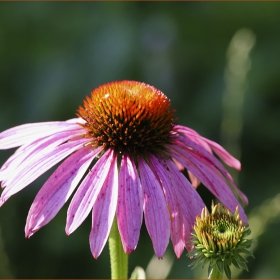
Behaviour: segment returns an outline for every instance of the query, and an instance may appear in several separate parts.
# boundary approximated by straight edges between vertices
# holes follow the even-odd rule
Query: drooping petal
[[[177,167],[180,171],[183,171],[185,168],[181,163],[174,159],[173,160]]]
[[[22,168],[22,162],[24,165],[24,159],[36,149],[36,147],[45,139],[38,139],[38,140],[31,143],[32,144],[28,143],[28,145],[24,145],[18,148],[8,159],[2,166],[0,170],[0,181],[2,181],[2,188],[6,187],[6,182],[9,178],[10,180],[18,174],[13,171],[18,170],[18,168]]]
[[[215,153],[229,166],[234,168],[238,170],[241,170],[241,165],[239,161],[228,153],[225,149],[215,142],[208,139],[200,135],[195,131],[187,127],[186,127],[178,125],[175,126],[177,131],[183,133],[186,137],[190,137],[192,139],[199,139],[204,142],[208,144]]]
[[[192,185],[195,189],[199,186],[200,182],[198,178],[195,176],[188,170],[188,172],[189,178],[192,184]]]
[[[108,149],[96,163],[93,168],[89,172],[79,187],[71,201],[67,214],[66,233],[68,235],[78,228],[88,215],[90,211],[91,211],[99,193],[108,175],[109,169],[111,165],[112,161],[114,157],[114,150]]]
[[[69,155],[73,152],[83,147],[88,141],[87,139],[81,139],[76,141],[68,142],[59,146],[54,149],[51,154],[47,154],[41,157],[42,158],[37,158],[36,165],[34,162],[31,168],[29,165],[22,169],[20,174],[16,177],[15,177],[13,181],[9,182],[10,185],[7,186],[2,193],[0,200],[0,206],[2,206],[5,201],[11,196],[19,191],[32,182],[42,174]]]
[[[200,182],[197,177],[196,177],[188,170],[187,170],[189,177],[189,178],[191,182],[193,187],[196,188],[199,186]],[[183,171],[185,168],[182,164],[175,159],[172,159],[175,164],[180,171]]]
[[[138,160],[141,183],[143,188],[144,196],[144,210],[145,222],[147,230],[151,238],[153,245],[154,250],[157,257],[161,258],[165,251],[168,244],[170,233],[170,218],[162,188],[159,183],[155,176],[145,161],[145,160],[140,157],[139,156]]]
[[[180,147],[185,148],[185,144],[186,145],[192,148],[189,153],[193,153],[193,151],[197,154],[201,155],[204,158],[209,162],[208,166],[209,165],[216,167],[232,185],[242,200],[245,204],[248,204],[248,200],[246,196],[238,189],[231,175],[216,157],[206,151],[198,145],[191,140],[186,138],[180,137],[178,137],[178,140],[173,142],[179,145]]]
[[[199,215],[203,207],[205,206],[201,198],[186,178],[177,168],[173,162],[164,158],[157,158],[152,155],[152,162],[156,168],[156,172],[161,179],[165,190],[165,193],[170,210],[175,209],[174,213],[171,212],[171,237],[176,255],[179,258],[185,245],[190,250],[190,245],[189,243],[196,215]],[[181,243],[183,243],[183,247],[181,247]]]
[[[187,152],[179,146],[172,145],[172,148],[170,145],[169,147],[171,154],[171,156],[175,158],[183,164],[216,196],[221,202],[233,212],[235,211],[236,206],[239,206],[240,212],[241,217],[246,224],[247,218],[245,213],[243,209],[234,195],[232,191],[223,177],[221,173],[210,164],[206,162],[204,158],[192,152],[191,150]]]
[[[119,175],[119,193],[118,197],[117,218],[118,226],[123,246],[125,253],[129,253],[135,249],[138,242],[142,222],[143,212],[143,192],[140,180],[134,163],[128,155],[123,155],[122,158]]]
[[[169,170],[172,175],[172,179],[173,185],[177,186],[176,190],[177,194],[178,202],[181,207],[182,213],[183,218],[184,230],[183,236],[186,248],[189,250],[191,249],[191,245],[190,240],[193,229],[194,222],[197,215],[200,215],[202,209],[205,205],[201,198],[195,189],[191,186],[189,182],[186,178],[182,173],[178,171],[176,167],[172,161],[167,161],[166,159],[166,164]]]
[[[112,160],[110,160],[111,165],[103,186],[102,187],[93,206],[92,213],[92,227],[89,238],[90,242],[90,247],[94,258],[98,257],[102,251],[105,245],[108,238],[113,221],[115,216],[117,204],[118,196],[118,181],[117,158],[115,154]]]
[[[176,125],[175,124],[174,128],[179,134],[183,134],[185,138],[187,138],[193,141],[210,153],[212,153],[212,152],[211,148],[203,138],[202,136],[192,129],[184,126]]]
[[[207,151],[202,147],[193,141],[187,138],[181,137],[179,136],[174,142],[174,144],[178,144],[183,148],[187,147],[185,146],[192,148],[187,150],[193,150],[197,153],[203,155],[210,163],[221,171],[224,175],[226,177],[230,180],[231,183],[235,184],[231,176],[221,163],[217,158]]]
[[[81,126],[73,122],[68,122],[62,121],[64,122],[46,122],[26,124],[21,125],[11,128],[0,133],[0,149],[7,149],[20,146],[26,143],[30,143],[34,141],[39,138],[45,137],[61,131],[67,131],[75,129],[80,129],[81,131],[85,131]]]
[[[7,169],[8,168],[10,164],[14,164],[14,162],[18,160],[19,157],[20,159],[20,155],[25,151],[21,148],[24,146],[22,146],[16,150],[6,161],[2,166],[0,169],[0,174],[2,171],[3,175]],[[1,178],[0,181],[2,181]]]
[[[91,146],[88,146],[83,148],[67,158],[55,171],[45,183],[40,190],[30,208],[28,215],[25,229],[25,233],[28,238],[45,225],[56,215],[68,199],[87,170],[90,164],[97,154],[98,155],[103,148],[99,147],[94,150]]]
[[[10,178],[9,174],[10,172],[13,176],[14,174],[13,170],[17,170],[16,167],[19,166],[22,161],[20,156],[21,152],[22,151],[17,151],[20,149],[17,149],[13,155],[9,157],[7,161],[3,164],[0,170],[0,182],[3,181],[5,182],[8,178]],[[3,188],[6,186],[2,182],[1,187]],[[8,167],[12,166],[11,167],[11,168]],[[12,167],[15,166],[15,168]]]
[[[29,144],[29,143],[20,147],[8,160],[4,165],[1,170],[1,174],[2,184],[3,187],[7,185],[11,187],[15,184],[15,180],[22,180],[22,176],[26,176],[26,169],[33,169],[33,166],[36,166],[38,161],[46,155],[52,154],[56,147],[70,139],[68,138],[80,136],[80,130],[66,131],[68,132],[63,131],[50,136],[39,139]]]
[[[218,144],[213,141],[210,140],[206,138],[203,138],[209,145],[214,152],[229,166],[234,168],[238,170],[241,170],[241,164],[237,159],[232,156],[222,147]]]
[[[162,187],[166,198],[167,206],[169,211],[171,224],[171,238],[176,256],[179,258],[184,250],[183,229],[183,219],[181,209],[177,195],[177,187],[179,186],[174,186],[172,178],[167,166],[163,159],[161,160],[152,155],[149,155],[149,161],[151,168],[156,176]]]

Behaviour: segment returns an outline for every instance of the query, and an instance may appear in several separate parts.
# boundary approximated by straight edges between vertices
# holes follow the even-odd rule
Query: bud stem
[[[208,279],[221,279],[223,278],[223,274],[221,274],[219,270],[217,265],[215,265],[212,269],[209,275]]]

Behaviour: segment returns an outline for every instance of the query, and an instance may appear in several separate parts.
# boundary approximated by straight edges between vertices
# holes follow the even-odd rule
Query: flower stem
[[[221,273],[220,272],[217,265],[215,265],[212,269],[209,275],[208,279],[221,279],[223,278],[223,274]]]
[[[119,233],[116,220],[116,216],[114,219],[109,238],[109,250],[110,254],[111,270],[111,279],[127,279],[128,277],[128,255],[125,254],[123,249],[122,244]]]

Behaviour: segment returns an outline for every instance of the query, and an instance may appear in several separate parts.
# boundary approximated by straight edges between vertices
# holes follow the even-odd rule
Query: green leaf
[[[224,262],[219,259],[217,261],[217,266],[220,273],[223,274],[224,270]]]
[[[210,260],[210,258],[204,258],[202,265],[202,268],[204,268],[205,264],[207,264]]]
[[[227,256],[225,259],[228,265],[230,266],[232,261],[231,258],[231,256]]]
[[[246,266],[245,262],[242,262],[238,261],[239,266],[247,271],[249,271],[247,265]]]
[[[238,250],[238,254],[239,252],[242,253],[247,254],[252,257],[254,258],[254,256],[250,251],[243,248],[242,248]]]
[[[242,238],[243,238],[251,234],[251,232],[250,228],[247,228],[243,233]]]
[[[211,258],[210,262],[210,266],[213,267],[215,264],[216,266],[217,258]]]
[[[234,253],[234,255],[237,261],[243,262],[246,263],[247,262],[242,256],[237,253]]]
[[[233,265],[239,269],[240,269],[240,267],[237,261],[233,258],[232,257],[232,261]]]
[[[225,274],[228,279],[231,279],[231,271],[228,264],[226,263],[224,263],[224,268]]]
[[[195,262],[192,262],[189,266],[193,268],[191,269],[193,269],[199,265],[204,258],[203,254],[202,256],[201,256],[198,258],[193,261]]]

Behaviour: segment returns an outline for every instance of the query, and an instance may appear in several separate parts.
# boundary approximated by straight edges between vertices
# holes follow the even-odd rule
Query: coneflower
[[[195,218],[205,205],[194,187],[201,181],[218,199],[233,212],[238,204],[242,219],[246,222],[246,216],[232,190],[231,185],[246,204],[248,200],[238,189],[229,173],[222,164],[212,153],[213,152],[229,166],[240,170],[240,163],[216,143],[201,136],[192,129],[175,124],[174,111],[170,109],[170,101],[161,91],[150,85],[134,81],[119,81],[103,85],[95,89],[78,110],[78,118],[65,121],[25,124],[12,128],[0,133],[0,149],[19,147],[13,155],[5,162],[0,171],[0,180],[4,189],[0,199],[0,206],[10,197],[24,188],[49,169],[64,159],[37,194],[28,214],[25,230],[26,238],[31,236],[54,217],[74,192],[67,214],[66,233],[70,234],[78,228],[91,212],[92,216],[92,226],[90,234],[90,248],[95,259],[99,256],[107,240],[115,214],[125,254],[135,250],[138,242],[144,212],[145,224],[152,241],[155,253],[158,257],[162,257],[171,238],[176,256],[180,257],[185,247],[190,250],[189,242]],[[181,173],[182,168],[188,169],[190,181]]]

